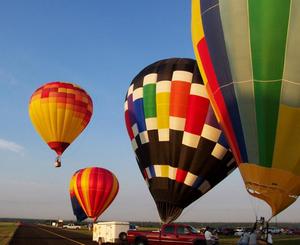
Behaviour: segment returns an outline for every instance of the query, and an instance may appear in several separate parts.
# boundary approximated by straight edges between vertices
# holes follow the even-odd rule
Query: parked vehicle
[[[269,227],[268,229],[270,233],[275,234],[280,234],[281,233],[281,229],[276,227]]]
[[[127,231],[128,231],[130,227],[128,222],[120,222],[115,221],[111,222],[97,222],[99,223],[93,225],[93,241],[97,241],[99,245],[107,243],[119,243],[127,241]]]
[[[300,235],[300,229],[296,228],[285,228],[284,232],[282,232],[282,233],[290,235]]]
[[[223,235],[229,235],[227,236],[231,235],[234,235],[234,231],[235,232],[233,228],[221,227],[223,228],[220,228],[216,231],[218,231],[218,234]]]
[[[136,230],[138,227],[134,224],[130,224],[129,226],[129,230]]]
[[[63,228],[63,220],[59,219],[57,223],[57,227],[59,228]]]
[[[154,245],[165,244],[180,245],[184,244],[201,245],[205,245],[206,243],[204,235],[200,233],[197,229],[189,225],[179,224],[166,224],[161,227],[161,230],[155,231],[140,231],[128,230],[127,237],[129,244],[140,245]]]
[[[81,226],[73,224],[66,224],[68,225],[63,225],[63,228],[70,229],[77,229],[75,230],[81,229]]]
[[[292,230],[291,234],[296,235],[300,235],[300,229],[289,229]]]
[[[245,228],[241,227],[238,227],[234,229],[234,236],[240,236],[245,232]]]

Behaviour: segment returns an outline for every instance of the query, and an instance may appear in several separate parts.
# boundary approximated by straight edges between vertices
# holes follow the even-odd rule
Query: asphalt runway
[[[71,245],[95,245],[98,243],[92,241],[92,235],[83,234],[68,230],[64,229],[47,226],[41,225],[21,224],[17,230],[14,236],[9,244],[12,245]]]

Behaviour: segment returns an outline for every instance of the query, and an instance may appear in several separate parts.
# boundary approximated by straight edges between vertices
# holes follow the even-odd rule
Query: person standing
[[[241,236],[238,242],[238,245],[248,245],[249,243],[249,236],[250,236],[249,232],[244,232]]]
[[[267,231],[267,244],[269,245],[273,245],[273,241],[271,232],[269,231]]]
[[[252,229],[252,230],[249,237],[249,245],[257,245],[257,235],[256,230]]]
[[[206,242],[206,245],[213,245],[214,241],[213,236],[210,230],[210,226],[209,228],[207,225],[206,230],[204,234]]]

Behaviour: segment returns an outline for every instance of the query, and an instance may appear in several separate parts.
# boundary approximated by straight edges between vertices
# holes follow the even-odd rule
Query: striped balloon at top
[[[210,103],[195,60],[174,58],[158,61],[148,66],[134,78],[128,90],[125,102],[125,118],[127,129],[137,160],[140,169],[155,201],[162,221],[166,223],[173,221],[180,215],[183,209],[211,189],[222,180],[236,167],[234,159],[229,149],[223,134],[210,107]]]
[[[95,222],[99,216],[105,211],[115,198],[118,192],[119,188],[119,184],[117,179],[115,175],[107,169],[95,167],[90,167],[79,170],[75,173],[71,180],[74,184],[74,189],[75,195],[81,206],[85,212],[88,217],[94,219]]]
[[[272,207],[273,215],[277,214],[295,201],[300,192],[300,72],[299,68],[300,52],[299,46],[300,42],[299,26],[300,20],[300,1],[282,0],[192,0],[192,36],[196,57],[210,97],[221,124],[224,129],[232,150],[237,160],[248,191],[253,195],[263,199]]]
[[[43,139],[49,146],[52,149],[60,156],[65,150],[85,128],[89,122],[91,118],[93,110],[93,104],[91,98],[85,90],[74,84],[65,82],[50,82],[37,89],[31,96],[29,104],[29,114],[34,127]]]

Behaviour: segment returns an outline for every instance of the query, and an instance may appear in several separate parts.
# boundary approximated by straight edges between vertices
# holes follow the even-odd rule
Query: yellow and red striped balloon
[[[99,216],[105,211],[115,198],[118,192],[119,188],[119,184],[117,179],[115,175],[107,169],[95,167],[88,167],[90,168],[85,168],[78,171],[74,174],[71,180],[73,184],[75,195],[77,199],[84,211],[88,217],[94,219],[95,222]]]
[[[71,203],[73,211],[73,213],[76,217],[77,221],[81,222],[82,221],[86,219],[87,217],[78,200],[76,197],[74,189],[75,176],[77,172],[75,172],[71,179],[70,183],[69,188]]]
[[[93,105],[92,100],[85,90],[74,84],[66,82],[61,82],[57,81],[48,83],[37,89],[32,95],[29,104],[29,114],[32,122],[36,130],[50,148],[56,152],[59,157],[65,150],[85,128],[90,121],[93,111]]]

